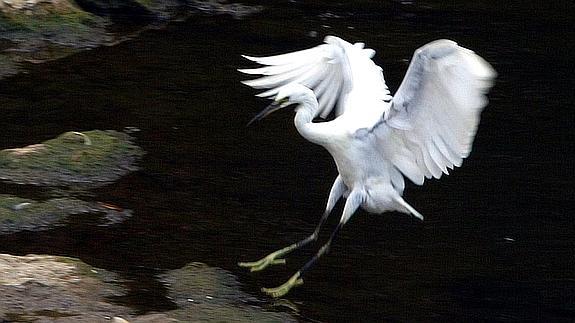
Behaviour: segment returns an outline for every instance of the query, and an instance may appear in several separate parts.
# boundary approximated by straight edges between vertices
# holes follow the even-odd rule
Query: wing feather
[[[392,101],[392,105],[383,115],[383,122],[377,121],[371,131],[381,134],[377,142],[383,155],[399,170],[414,183],[421,185],[425,178],[439,178],[444,174],[448,174],[448,168],[460,167],[463,159],[469,155],[479,121],[481,111],[487,103],[486,94],[492,84],[496,74],[489,64],[472,51],[459,46],[454,42],[447,40],[439,40],[426,45],[416,51],[404,79]],[[403,146],[399,150],[396,146]]]
[[[350,96],[361,98],[370,97],[375,100],[391,99],[380,68],[371,59],[376,52],[371,49],[365,49],[363,43],[352,44],[333,36],[326,36],[324,44],[311,48],[294,52],[272,56],[264,57],[242,56],[264,67],[249,69],[239,69],[240,72],[250,75],[263,75],[259,78],[245,81],[242,83],[257,89],[268,89],[257,95],[261,97],[271,97],[277,94],[280,88],[292,83],[299,83],[313,90],[318,100],[319,106],[318,115],[325,119],[334,109],[336,117],[349,111],[356,111],[359,115],[363,109],[375,105],[361,104],[354,104],[349,100]]]
[[[341,70],[336,69],[333,73],[333,79],[327,87],[325,92],[319,97],[319,110],[321,116],[329,114],[334,104],[338,99],[340,95],[344,81],[342,80],[343,76]]]
[[[264,57],[258,57],[243,55],[242,56],[247,59],[262,65],[282,65],[291,64],[295,62],[308,60],[311,58],[320,57],[324,57],[324,55],[319,55],[317,54],[325,49],[325,45],[320,45],[315,47],[299,51],[276,55]]]

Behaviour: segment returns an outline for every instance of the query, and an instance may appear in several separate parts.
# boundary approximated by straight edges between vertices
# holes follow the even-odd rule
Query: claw
[[[260,271],[266,268],[271,265],[273,265],[286,264],[286,260],[282,258],[276,259],[276,257],[280,256],[280,252],[273,252],[267,256],[257,261],[253,262],[240,262],[237,264],[241,267],[251,268],[250,269],[250,271],[253,272]]]
[[[285,283],[275,288],[262,288],[261,290],[272,297],[277,298],[281,297],[288,293],[293,287],[296,287],[303,284],[303,280],[300,276],[300,272],[298,271]]]

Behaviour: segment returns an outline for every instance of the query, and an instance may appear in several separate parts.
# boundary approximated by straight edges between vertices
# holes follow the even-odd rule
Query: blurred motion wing
[[[381,68],[374,63],[371,59],[375,53],[372,49],[364,49],[364,44],[360,43],[352,44],[334,36],[326,36],[324,44],[308,49],[274,56],[260,57],[244,56],[245,58],[265,66],[259,68],[251,69],[240,69],[239,71],[248,74],[262,75],[263,77],[242,82],[247,85],[257,89],[268,89],[264,92],[257,95],[261,97],[272,97],[277,94],[280,88],[291,83],[299,83],[313,90],[319,103],[318,115],[325,119],[334,109],[336,117],[350,110],[358,111],[370,105],[366,104],[359,104],[349,98],[380,100],[390,100],[391,96],[384,80]]]

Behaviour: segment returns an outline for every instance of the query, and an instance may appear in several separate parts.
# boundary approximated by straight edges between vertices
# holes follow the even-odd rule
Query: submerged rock
[[[296,322],[293,317],[285,313],[268,311],[254,304],[259,300],[242,292],[239,284],[234,276],[225,270],[208,266],[202,263],[191,263],[183,268],[171,271],[159,278],[167,285],[169,298],[177,304],[178,309],[167,313],[171,316],[188,323],[192,319],[199,322]]]
[[[121,222],[132,215],[130,210],[124,210],[103,203],[82,201],[74,198],[55,198],[44,201],[36,201],[29,199],[25,199],[9,195],[4,195],[0,194],[0,234],[12,233],[22,231],[37,231],[49,229],[59,225],[63,225],[65,220],[71,215],[86,214],[98,214],[103,215],[106,221],[103,225],[109,225]]]
[[[69,186],[94,187],[114,181],[126,174],[137,169],[135,162],[143,155],[143,151],[132,143],[132,138],[127,134],[114,131],[71,132],[65,133],[56,138],[42,143],[14,149],[7,149],[0,151],[0,180],[21,184],[52,186]]]

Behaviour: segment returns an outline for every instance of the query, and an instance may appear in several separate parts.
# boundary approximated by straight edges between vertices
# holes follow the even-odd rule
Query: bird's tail
[[[421,214],[405,201],[402,197],[399,196],[394,199],[400,204],[401,208],[400,211],[404,211],[406,213],[411,214],[419,219],[423,221],[424,219],[423,215]]]

